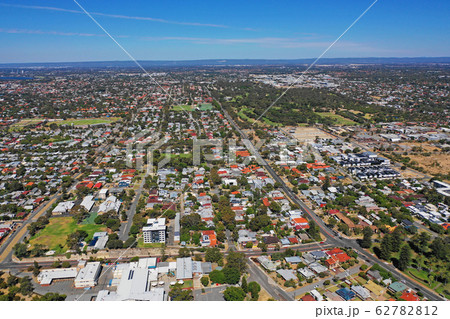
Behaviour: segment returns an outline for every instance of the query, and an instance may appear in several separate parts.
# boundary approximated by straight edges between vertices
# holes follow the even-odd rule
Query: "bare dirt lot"
[[[295,130],[295,133],[291,133],[295,138],[301,142],[312,142],[314,141],[316,137],[323,138],[334,138],[333,136],[313,127],[304,127],[298,126],[300,127],[286,127],[286,131],[291,132],[291,130]]]
[[[427,173],[432,175],[434,174],[445,173],[450,171],[450,155],[443,153],[433,153],[429,156],[419,155],[407,155],[412,159],[410,160],[418,163],[417,165],[424,168]]]
[[[428,143],[411,142],[407,143],[397,143],[404,147],[408,147],[407,155],[411,160],[411,162],[416,162],[415,165],[423,168],[425,173],[432,175],[442,173],[446,173],[450,171],[450,155],[445,153],[440,152],[437,147]]]

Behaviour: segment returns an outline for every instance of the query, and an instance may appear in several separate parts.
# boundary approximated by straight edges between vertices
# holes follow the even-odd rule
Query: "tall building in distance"
[[[166,227],[165,223],[166,219],[165,218],[161,218],[155,219],[156,218],[152,218],[147,220],[147,225],[143,227],[143,233],[144,243],[165,243],[166,241]]]

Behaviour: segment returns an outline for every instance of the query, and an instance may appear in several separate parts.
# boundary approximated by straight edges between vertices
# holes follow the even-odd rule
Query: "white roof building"
[[[61,202],[56,206],[52,212],[54,214],[63,214],[69,212],[73,207],[74,206],[74,202],[72,201],[67,201],[65,202]]]
[[[310,290],[310,294],[318,301],[323,301],[323,298],[321,294],[315,289],[314,288],[311,292]]]
[[[320,263],[313,262],[315,263],[310,264],[308,267],[313,271],[318,274],[322,272],[326,272],[328,270],[325,266],[318,264]]]
[[[75,278],[76,277],[78,272],[77,268],[59,268],[55,269],[46,269],[41,271],[37,277],[38,282],[43,286],[47,286],[51,284],[53,280],[59,280]]]
[[[95,203],[93,199],[94,199],[94,196],[86,196],[81,203],[80,206],[84,207],[89,213]]]
[[[301,268],[297,270],[299,273],[307,279],[314,278],[315,276],[314,272],[313,272],[309,269],[306,267],[302,268]]]
[[[133,263],[118,265],[115,271],[115,280],[119,280],[118,283],[117,290],[113,291],[103,290],[99,292],[96,301],[124,301],[128,300],[143,301],[163,301],[167,300],[167,296],[163,288],[156,287],[152,287],[151,283],[157,281],[158,277],[158,272],[154,269],[149,269],[147,261],[140,264],[137,262]],[[120,277],[120,279],[116,277],[116,271]]]
[[[276,272],[282,276],[284,280],[288,281],[289,280],[297,280],[297,278],[293,270],[285,269],[280,269]]]
[[[113,212],[118,213],[119,209],[120,209],[121,203],[115,196],[109,196],[99,207],[98,213],[105,213],[111,211],[115,211]]]
[[[101,270],[101,266],[100,262],[88,262],[85,267],[81,269],[75,279],[74,284],[76,288],[80,288],[93,287],[97,284],[98,278],[100,274]]]
[[[359,297],[364,300],[369,298],[370,297],[370,293],[367,289],[363,287],[358,285],[356,287],[355,285],[351,287],[351,290],[355,292],[358,296]]]

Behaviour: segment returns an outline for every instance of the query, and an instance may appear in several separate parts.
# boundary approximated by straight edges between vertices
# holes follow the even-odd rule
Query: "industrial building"
[[[142,258],[138,262],[116,265],[114,272],[114,278],[112,281],[111,285],[117,285],[117,291],[102,290],[99,292],[96,299],[98,301],[163,301],[167,300],[167,295],[163,287],[158,287],[158,271],[156,268],[156,258]]]
[[[78,273],[78,269],[74,267],[75,268],[66,268],[46,269],[42,270],[37,277],[37,281],[43,286],[49,286],[53,281],[60,280],[74,279],[77,275]]]

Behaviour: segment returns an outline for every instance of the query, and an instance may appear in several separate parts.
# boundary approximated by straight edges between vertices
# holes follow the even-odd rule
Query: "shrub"
[[[203,276],[200,280],[202,285],[205,287],[209,285],[209,278],[205,276]]]

